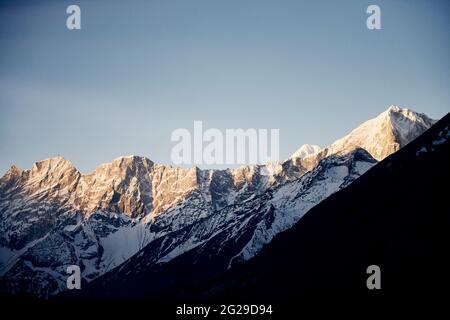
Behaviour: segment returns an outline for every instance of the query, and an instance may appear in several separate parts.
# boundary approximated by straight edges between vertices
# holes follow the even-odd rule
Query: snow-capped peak
[[[390,105],[388,109],[384,112],[390,113],[388,112],[401,112],[402,110],[409,111],[409,109],[405,108],[401,108],[400,106],[394,105]]]
[[[308,156],[314,155],[320,152],[321,150],[320,146],[308,144],[303,144],[298,150],[292,154],[291,158],[298,158],[302,159]]]
[[[391,105],[388,109],[380,114],[376,117],[365,122],[345,136],[332,144],[327,150],[327,154],[332,154],[337,153],[341,154],[349,152],[356,148],[360,147],[368,151],[375,159],[379,161],[396,151],[417,137],[434,124],[436,121],[429,118],[424,114],[417,113],[409,109],[399,107],[395,105]]]
[[[32,169],[32,170],[36,170],[36,171],[44,169],[49,170],[54,170],[58,168],[74,168],[73,164],[68,160],[61,156],[55,156],[57,157],[53,157],[42,160],[34,163]]]

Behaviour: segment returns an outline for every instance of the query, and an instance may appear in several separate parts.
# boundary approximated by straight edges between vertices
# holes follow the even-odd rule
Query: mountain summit
[[[346,136],[334,142],[331,146],[327,148],[327,154],[344,153],[352,150],[357,147],[363,148],[371,154],[378,161],[395,152],[416,138],[435,123],[437,121],[431,119],[424,114],[418,113],[408,109],[392,105],[384,112],[379,115],[375,118],[365,122],[351,132]]]
[[[320,152],[321,150],[320,146],[308,144],[304,144],[294,153],[291,156],[291,158],[300,158],[302,159],[309,156],[314,155]]]

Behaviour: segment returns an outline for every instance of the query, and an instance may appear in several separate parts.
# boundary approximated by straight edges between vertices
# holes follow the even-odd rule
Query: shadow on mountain
[[[192,297],[214,301],[277,302],[295,309],[306,303],[340,301],[349,305],[355,302],[376,306],[381,303],[393,304],[404,301],[424,303],[432,300],[435,304],[445,297],[440,294],[446,288],[448,264],[446,257],[448,252],[450,219],[448,203],[450,151],[449,136],[450,115],[447,115],[419,138],[375,166],[348,187],[334,194],[310,210],[294,227],[279,235],[257,256],[244,265],[233,270],[216,279],[184,290],[184,298]],[[369,276],[366,271],[369,265],[378,265],[381,270],[381,290],[369,290],[365,282]]]
[[[439,289],[445,289],[447,265],[445,256],[448,252],[449,234],[448,192],[450,155],[448,142],[450,115],[447,115],[416,140],[378,164],[348,187],[334,194],[309,211],[293,228],[280,234],[255,258],[215,278],[190,251],[165,264],[152,267],[132,279],[118,283],[95,281],[80,292],[64,294],[59,299],[136,299],[166,302],[251,303],[271,303],[294,309],[306,303],[339,301],[349,305],[355,302],[366,304],[393,303],[401,301],[424,301],[430,298],[439,301]],[[365,283],[369,276],[366,271],[369,265],[378,265],[381,270],[381,290],[369,290]]]

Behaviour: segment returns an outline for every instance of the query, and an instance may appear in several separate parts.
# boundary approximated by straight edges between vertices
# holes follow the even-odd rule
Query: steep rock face
[[[146,158],[133,156],[131,157],[123,157],[116,159],[110,163],[99,166],[93,173],[83,176],[81,181],[77,189],[76,204],[88,214],[101,210],[125,213],[131,217],[135,217],[148,214],[152,210],[153,204],[153,200],[151,190],[151,181],[149,174],[155,164]]]
[[[21,250],[28,244],[41,238],[52,228],[71,216],[74,212],[68,212],[69,203],[74,196],[74,192],[81,176],[69,162],[60,157],[37,162],[30,170],[21,170],[13,166],[0,180],[0,216],[1,220],[0,227],[0,246],[15,250]]]
[[[194,168],[188,169],[165,166],[156,164],[143,157],[129,156],[118,158],[111,162],[100,166],[91,174],[83,175],[76,193],[76,203],[87,215],[99,210],[125,213],[132,218],[140,218],[149,214],[155,216],[186,198],[194,189],[198,188],[198,169]]]
[[[354,151],[361,147],[381,158],[397,149],[391,147],[392,143],[403,146],[434,122],[426,117],[408,110],[392,107],[378,117],[364,124],[328,148],[305,145],[287,161],[222,170],[208,170],[177,168],[156,164],[146,158],[133,156],[119,158],[98,167],[94,172],[84,175],[78,172],[70,162],[61,157],[53,158],[38,162],[28,171],[13,166],[0,180],[0,289],[9,292],[26,291],[42,296],[52,295],[65,289],[66,265],[79,264],[84,280],[90,281],[113,269],[147,246],[156,251],[148,256],[149,263],[165,262],[182,253],[207,243],[211,246],[210,238],[221,233],[224,243],[238,242],[233,257],[227,256],[226,264],[231,265],[254,255],[277,233],[291,226],[298,218],[298,212],[303,212],[337,190],[347,185],[373,165],[373,160],[354,161],[356,166],[348,165],[319,174],[320,164],[356,156]],[[295,188],[287,192],[300,200],[280,208],[281,203],[290,203],[283,197],[269,205],[263,199],[290,186],[305,184],[312,171],[318,173],[314,181],[327,180],[325,184],[307,184],[306,189]],[[311,200],[305,196],[310,188]],[[252,225],[242,230],[241,225]],[[335,183],[333,176],[339,176]]]

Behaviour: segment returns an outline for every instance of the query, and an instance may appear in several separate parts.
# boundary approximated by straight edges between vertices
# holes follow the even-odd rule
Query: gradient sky
[[[60,154],[70,160],[83,172],[90,172],[98,165],[122,155],[136,154],[170,165],[171,133],[176,128],[193,129],[193,120],[202,120],[206,128],[279,128],[281,158],[286,158],[305,142],[326,146],[361,123],[395,104],[439,118],[450,111],[450,2],[425,0],[357,1],[264,1],[260,0],[92,1],[1,1],[0,9],[0,175],[12,164],[28,169],[33,162]],[[79,4],[82,12],[82,30],[70,31],[66,29],[66,7],[71,4]],[[382,30],[371,31],[366,28],[366,9],[369,4],[379,4],[382,15]]]

